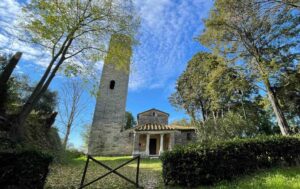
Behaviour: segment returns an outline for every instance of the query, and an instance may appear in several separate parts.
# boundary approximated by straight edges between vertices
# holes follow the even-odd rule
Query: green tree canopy
[[[126,124],[124,128],[124,129],[128,129],[133,128],[136,124],[136,123],[135,119],[131,112],[126,111],[125,116]]]
[[[210,118],[223,114],[227,111],[236,107],[242,106],[245,100],[251,96],[249,95],[256,92],[252,85],[252,80],[244,75],[235,71],[234,67],[230,67],[226,64],[226,60],[220,57],[204,52],[200,52],[193,56],[193,58],[189,61],[186,69],[177,81],[176,92],[170,96],[170,102],[176,107],[185,109],[193,121],[201,119],[201,120],[205,121]]]
[[[231,59],[230,63],[233,63],[247,74],[252,76],[257,79],[256,81],[263,84],[268,96],[281,131],[284,135],[288,134],[288,124],[280,106],[278,99],[278,95],[274,89],[274,83],[286,68],[294,65],[299,57],[300,27],[300,14],[298,9],[290,9],[290,6],[286,4],[281,4],[278,8],[274,9],[273,4],[266,4],[256,0],[243,1],[235,0],[217,0],[209,16],[205,21],[205,30],[199,39],[201,43],[205,45],[215,53],[221,54],[225,57]],[[267,10],[273,8],[272,14]]]

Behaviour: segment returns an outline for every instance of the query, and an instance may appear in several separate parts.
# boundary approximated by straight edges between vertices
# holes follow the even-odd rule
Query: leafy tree
[[[48,88],[51,82],[59,70],[72,70],[73,73],[78,73],[80,68],[89,70],[89,62],[94,62],[102,59],[106,52],[106,43],[108,38],[111,34],[120,33],[128,36],[132,38],[136,29],[137,24],[133,9],[132,2],[128,1],[119,1],[111,0],[95,1],[89,0],[77,1],[69,0],[63,1],[41,0],[33,0],[23,8],[28,22],[22,23],[25,34],[22,40],[35,44],[36,47],[40,47],[42,51],[50,54],[50,60],[44,73],[32,93],[23,106],[16,118],[12,133],[16,140],[22,140],[23,130],[23,124],[35,105]],[[118,43],[129,43],[131,42],[122,40]],[[121,50],[115,49],[114,54]]]
[[[133,116],[131,112],[126,111],[125,116],[126,124],[124,128],[124,129],[128,129],[133,128],[136,124],[135,118]]]
[[[13,115],[18,113],[19,110],[27,99],[34,89],[33,85],[27,76],[14,76],[12,77],[11,77],[8,83],[8,89],[7,94],[8,96],[7,101],[6,110],[9,115]],[[36,104],[34,105],[32,113],[37,114],[40,116],[46,116],[54,112],[56,108],[57,102],[57,93],[58,92],[47,89]]]
[[[275,84],[275,89],[278,94],[280,102],[282,105],[283,110],[292,128],[292,130],[299,129],[300,119],[300,72],[297,71],[297,67],[292,67],[287,69],[286,71]]]
[[[257,78],[257,82],[263,84],[271,104],[274,113],[282,134],[287,136],[288,132],[288,124],[280,105],[277,92],[274,89],[274,83],[286,68],[293,65],[299,55],[300,34],[299,19],[299,10],[292,11],[283,4],[271,14],[264,10],[271,7],[267,4],[262,4],[255,0],[244,1],[234,0],[216,0],[213,10],[210,13],[209,18],[205,20],[205,30],[199,39],[201,43],[213,50],[213,52],[222,54],[228,58],[232,58],[237,66],[246,73],[253,76],[252,78]]]
[[[176,92],[170,96],[170,102],[176,107],[185,109],[191,118],[192,122],[199,120],[206,121],[211,118],[215,119],[220,116],[224,116],[225,113],[238,107],[241,107],[244,114],[245,115],[244,101],[255,91],[250,83],[252,83],[251,79],[247,78],[243,75],[236,72],[233,68],[226,65],[225,60],[209,53],[199,52],[189,62],[187,68],[177,81]]]

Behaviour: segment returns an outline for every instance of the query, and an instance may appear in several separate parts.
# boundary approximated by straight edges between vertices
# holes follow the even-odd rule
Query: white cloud
[[[177,1],[171,0],[136,0],[135,3],[140,13],[142,21],[141,28],[138,37],[141,44],[135,47],[129,85],[130,90],[137,90],[145,88],[161,88],[167,85],[173,85],[170,81],[175,79],[184,68],[186,61],[186,54],[193,51],[193,37],[199,34],[202,28],[201,21],[208,13],[208,11],[212,4],[212,1],[202,0],[181,0]],[[0,0],[0,51],[4,52],[23,51],[23,59],[28,60],[42,68],[47,66],[49,56],[41,51],[37,48],[21,42],[10,34],[15,34],[18,29],[17,22],[19,17],[22,13],[21,8],[22,4],[15,0]]]
[[[135,48],[132,66],[133,70],[131,74],[129,86],[131,90],[135,90],[145,88],[161,88],[169,84],[170,80],[174,81],[174,76],[176,76],[184,69],[186,61],[186,54],[193,50],[193,38],[198,35],[203,27],[201,20],[208,15],[208,11],[212,5],[212,1],[202,0],[182,0],[178,1],[164,0],[137,0],[136,2],[142,21],[140,32],[138,36],[141,44]]]
[[[21,11],[22,4],[15,0],[1,0],[0,3],[0,51],[6,53],[10,53],[14,52],[19,51],[23,52],[22,59],[24,59],[32,62],[43,67],[47,66],[49,56],[42,52],[40,49],[19,40],[20,35],[22,35],[19,30],[19,22],[21,21],[22,13],[22,9]]]

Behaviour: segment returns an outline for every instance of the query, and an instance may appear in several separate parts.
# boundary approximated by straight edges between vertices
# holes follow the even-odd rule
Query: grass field
[[[231,182],[222,182],[215,186],[207,187],[208,186],[198,187],[198,189],[273,189],[300,189],[300,167],[294,167],[290,168],[276,168],[264,171],[260,171],[255,174],[249,175]],[[53,188],[57,189],[68,188],[77,188],[79,185],[86,159],[83,157],[71,160],[68,164],[52,164],[47,181],[46,188]],[[145,188],[157,188],[161,189],[165,188],[170,189],[176,189],[181,187],[164,186],[161,174],[161,161],[157,159],[142,159],[140,167],[140,184]],[[96,182],[88,187],[86,188],[99,188],[103,189],[122,188],[135,188],[132,184],[115,175],[109,175],[108,177]],[[86,177],[86,182],[88,182],[107,172],[106,170],[95,163],[91,162]],[[132,157],[98,157],[97,159],[113,168],[114,168],[131,158]],[[134,180],[136,173],[136,162],[133,162],[118,170],[121,173]]]

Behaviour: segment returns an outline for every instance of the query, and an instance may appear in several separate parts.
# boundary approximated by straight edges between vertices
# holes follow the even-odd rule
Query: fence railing
[[[136,186],[136,188],[139,188],[139,173],[140,159],[140,155],[137,156],[123,163],[115,168],[112,168],[98,160],[89,155],[87,155],[87,158],[83,173],[79,189],[85,188],[86,187],[101,179],[102,179],[109,175],[113,173],[117,175]],[[84,184],[85,179],[87,170],[89,165],[89,161],[91,160],[96,163],[108,170],[110,171],[100,176],[92,181],[88,182],[89,183]],[[132,180],[118,172],[117,171],[117,170],[130,163],[135,160],[137,160],[136,178],[135,181]]]

